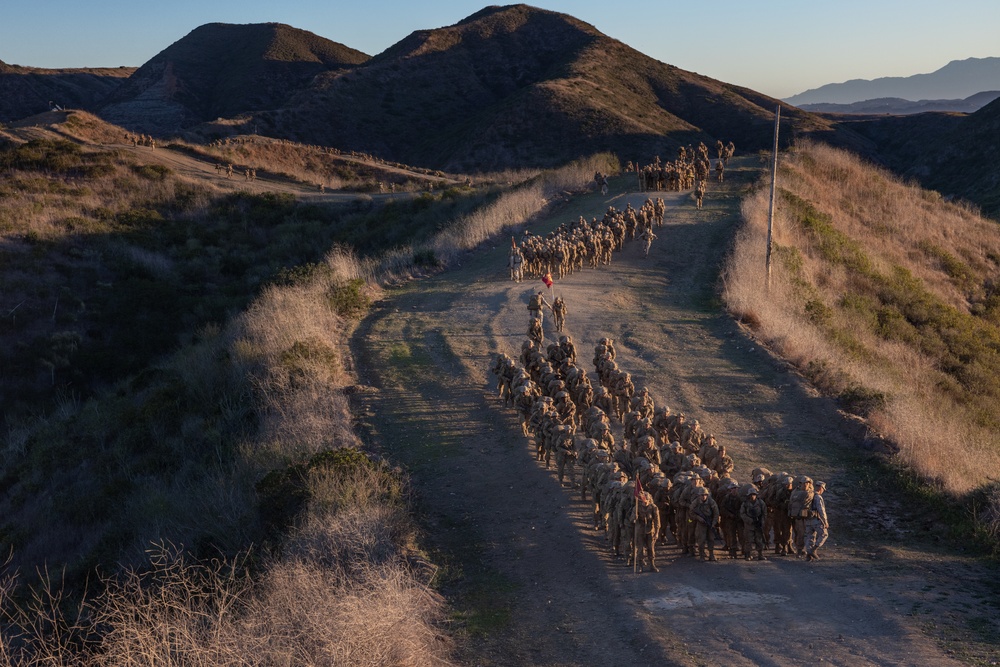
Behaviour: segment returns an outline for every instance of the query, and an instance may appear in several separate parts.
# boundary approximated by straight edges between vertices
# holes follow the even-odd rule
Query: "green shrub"
[[[153,181],[165,181],[173,172],[171,169],[163,165],[155,164],[150,164],[133,167],[133,171],[142,178]]]
[[[852,384],[838,395],[837,399],[840,406],[846,411],[862,417],[867,417],[876,411],[883,410],[887,404],[887,396],[882,392],[856,384]]]
[[[274,277],[271,282],[276,285],[280,285],[289,286],[306,284],[318,276],[330,275],[332,270],[326,263],[307,263],[298,266],[288,267],[280,269]]]
[[[334,311],[339,315],[353,319],[359,319],[371,307],[371,300],[362,292],[365,282],[362,278],[357,278],[346,281],[338,282],[331,287],[328,300]]]
[[[831,323],[833,315],[833,311],[821,301],[817,299],[806,301],[805,308],[805,313],[810,322],[821,327],[826,327]]]
[[[329,344],[317,339],[312,339],[307,341],[296,341],[291,348],[283,352],[280,357],[280,363],[292,376],[308,375],[310,366],[317,363],[335,370],[339,364],[339,357],[336,351]]]
[[[436,256],[432,249],[424,249],[415,252],[413,256],[413,261],[416,266],[428,268],[438,268],[443,264]]]
[[[346,482],[341,489],[340,505],[359,496],[377,497],[389,503],[401,501],[405,491],[402,476],[389,469],[384,462],[374,461],[363,452],[353,448],[345,447],[318,453],[304,463],[293,464],[265,475],[256,486],[261,518],[271,537],[278,537],[294,525],[294,521],[310,498],[309,487],[309,476],[321,471]],[[378,488],[353,488],[352,479],[373,479],[378,479]]]

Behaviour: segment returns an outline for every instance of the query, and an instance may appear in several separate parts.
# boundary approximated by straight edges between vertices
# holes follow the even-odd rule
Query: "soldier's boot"
[[[767,561],[768,559],[764,556],[763,551],[759,550],[758,549],[758,554],[756,560],[761,561]]]
[[[714,549],[710,549],[709,552],[709,556],[708,560],[711,562],[715,562],[718,560],[715,554],[715,553]]]

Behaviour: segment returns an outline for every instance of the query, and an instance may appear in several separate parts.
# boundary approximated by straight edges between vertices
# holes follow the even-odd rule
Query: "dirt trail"
[[[914,665],[997,664],[998,642],[973,631],[997,615],[995,574],[971,559],[908,544],[909,537],[892,528],[892,504],[869,496],[855,465],[862,458],[831,403],[819,397],[722,314],[713,289],[718,267],[735,226],[740,187],[755,176],[749,160],[728,171],[729,184],[710,190],[704,211],[696,211],[687,195],[667,194],[667,222],[646,259],[634,241],[606,268],[582,271],[556,283],[553,291],[568,302],[567,326],[588,371],[597,339],[615,338],[619,365],[632,373],[637,388],[646,384],[657,401],[698,420],[728,446],[742,481],[756,465],[827,480],[832,535],[820,563],[778,557],[758,564],[738,560],[699,564],[672,545],[659,551],[660,573],[638,574],[610,557],[602,536],[591,529],[588,505],[535,460],[511,409],[500,405],[487,367],[496,352],[517,353],[527,330],[527,297],[541,282],[511,283],[505,278],[505,243],[468,257],[461,268],[394,290],[361,325],[352,343],[364,387],[357,397],[363,427],[395,459],[409,466],[436,561],[444,563],[443,589],[458,610],[464,645],[458,660],[467,665],[830,665]],[[610,196],[590,195],[573,200],[538,232],[582,215],[599,216],[609,206],[640,205],[645,196],[613,192]],[[613,184],[621,189],[633,183],[624,177]]]
[[[180,176],[189,180],[210,184],[222,191],[243,191],[256,194],[271,193],[289,194],[299,199],[315,202],[352,202],[363,196],[374,200],[407,199],[417,195],[411,192],[362,194],[357,192],[329,189],[322,193],[318,192],[315,185],[259,172],[256,181],[247,181],[243,172],[237,167],[232,177],[228,178],[215,169],[216,161],[206,157],[200,157],[162,146],[156,148],[120,143],[100,143],[84,140],[66,131],[62,125],[70,114],[66,112],[47,112],[18,123],[12,124],[7,133],[22,140],[61,138],[84,145],[91,149],[128,152],[137,164],[156,164],[168,167]],[[454,179],[420,174],[399,167],[377,164],[380,169],[426,181],[450,184],[458,183]],[[347,156],[342,158],[360,164],[373,164],[359,157]]]
[[[233,191],[247,191],[255,194],[270,193],[291,194],[299,199],[317,202],[349,202],[359,199],[360,193],[348,191],[328,190],[320,194],[313,185],[261,174],[252,182],[246,180],[244,173],[237,168],[230,179],[215,170],[215,161],[194,156],[168,148],[160,147],[154,149],[142,146],[138,147],[122,144],[117,145],[103,145],[104,148],[131,151],[135,160],[143,164],[160,164],[168,167],[184,178],[201,181],[210,180],[218,189]],[[376,200],[413,197],[413,193],[400,192],[365,195]]]

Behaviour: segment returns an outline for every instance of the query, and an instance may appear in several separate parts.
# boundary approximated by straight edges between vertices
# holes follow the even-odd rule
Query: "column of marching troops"
[[[611,553],[642,569],[644,563],[657,572],[655,549],[671,539],[684,554],[715,562],[718,542],[730,558],[767,560],[763,551],[773,547],[774,554],[803,556],[816,561],[827,535],[828,523],[823,499],[826,483],[760,467],[752,469],[750,482],[739,483],[733,475],[734,461],[723,444],[683,413],[673,414],[668,406],[656,406],[647,388],[636,389],[630,373],[618,366],[613,339],[602,338],[593,353],[594,375],[577,363],[577,350],[569,334],[546,346],[541,327],[544,299],[540,291],[527,306],[533,319],[517,360],[502,352],[491,365],[501,400],[518,411],[524,436],[534,439],[536,458],[549,467],[554,460],[559,481],[580,489],[581,499],[592,503],[594,530],[603,531]],[[533,247],[559,248],[558,239],[580,237],[584,248],[598,247],[605,251],[592,266],[610,262],[610,252],[621,247],[627,237],[627,217],[611,208],[602,220],[560,228]],[[542,275],[568,264],[570,271],[582,268],[580,255],[532,254],[531,274]],[[650,215],[636,217],[662,226],[663,208],[647,199]],[[565,305],[557,313],[557,332],[564,331]],[[589,237],[604,238],[608,234],[608,244],[588,245]],[[622,425],[621,442],[612,433],[612,422]]]
[[[701,560],[714,561],[717,541],[731,558],[767,560],[763,552],[773,545],[774,555],[805,555],[808,560],[818,560],[828,524],[824,504],[815,502],[825,489],[825,483],[760,467],[752,469],[751,482],[739,483],[733,476],[734,463],[725,446],[703,430],[699,422],[655,403],[647,388],[636,389],[630,373],[618,367],[613,340],[603,337],[594,350],[595,383],[586,369],[577,364],[577,352],[571,337],[566,335],[545,347],[526,339],[517,360],[503,353],[497,356],[491,369],[498,379],[498,392],[505,405],[514,406],[520,417],[524,436],[534,439],[536,458],[549,467],[554,460],[559,481],[580,489],[582,501],[592,501],[594,529],[603,532],[613,554],[630,562],[635,553],[656,572],[655,549],[671,538],[685,555],[697,555]],[[622,424],[622,441],[615,440],[611,423]]]
[[[592,268],[610,264],[613,252],[622,250],[626,242],[639,238],[647,255],[652,242],[656,237],[652,227],[662,227],[666,208],[663,198],[649,199],[637,210],[629,203],[622,212],[611,206],[600,220],[594,218],[589,222],[581,216],[575,223],[563,224],[545,236],[534,235],[527,231],[519,244],[513,238],[509,260],[511,279],[518,283],[526,277],[540,278],[547,275],[562,278],[588,266]]]
[[[656,156],[651,164],[641,166],[628,162],[625,171],[638,173],[640,191],[671,191],[678,192],[693,188],[698,209],[702,208],[703,199],[707,189],[707,181],[712,170],[708,146],[700,141],[697,147],[681,146],[678,150],[678,158],[673,161],[661,162],[660,157]],[[728,161],[735,154],[735,146],[732,141],[724,144],[718,139],[715,146],[717,155],[715,166],[716,179],[721,183],[724,179],[724,171]]]
[[[614,250],[621,250],[625,241],[640,238],[647,257],[652,241],[657,239],[652,227],[662,228],[666,205],[661,197],[647,199],[638,211],[629,203],[622,212],[611,206],[601,219],[595,218],[588,223],[582,216],[574,223],[562,225],[543,237],[525,232],[520,245],[513,239],[508,263],[512,280],[519,282],[525,277],[555,276],[561,278],[587,266],[593,268],[610,263]],[[638,171],[641,190],[646,191],[679,191],[693,188],[697,207],[701,209],[710,170],[707,145],[700,143],[697,148],[680,147],[676,162],[661,164],[658,156],[652,164],[637,168],[630,162],[625,171]],[[724,166],[733,155],[736,147],[730,142],[724,146],[720,140],[716,144],[717,153],[716,170],[717,179],[722,182]],[[606,182],[601,174],[596,174],[595,182]]]

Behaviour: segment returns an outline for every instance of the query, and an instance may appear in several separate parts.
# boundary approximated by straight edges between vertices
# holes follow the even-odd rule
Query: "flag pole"
[[[635,490],[634,494],[635,498],[635,518],[633,536],[633,573],[636,574],[638,567],[637,562],[639,517],[638,508],[641,492],[642,494],[641,482],[637,471],[635,481]]]

